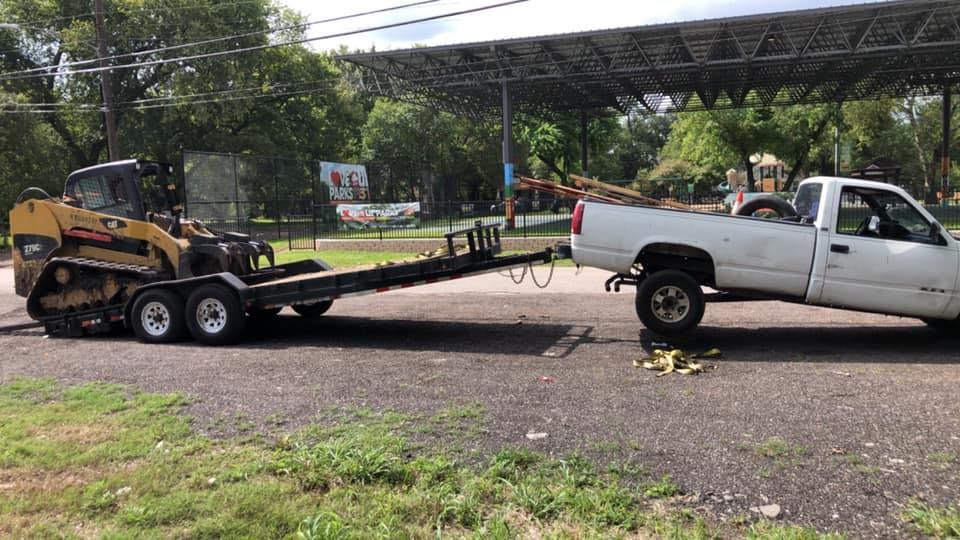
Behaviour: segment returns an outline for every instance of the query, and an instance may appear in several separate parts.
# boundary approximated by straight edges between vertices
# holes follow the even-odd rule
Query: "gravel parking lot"
[[[39,329],[0,334],[0,382],[19,376],[51,377],[70,383],[95,380],[130,384],[149,391],[181,391],[194,398],[188,410],[199,429],[217,432],[218,419],[242,415],[261,426],[282,419],[284,429],[294,429],[332,408],[353,407],[427,414],[457,404],[478,404],[483,411],[483,435],[467,453],[480,456],[505,446],[525,446],[558,456],[576,451],[602,462],[640,464],[653,478],[668,473],[687,495],[691,505],[721,520],[752,514],[750,508],[774,503],[782,507],[778,519],[861,537],[900,537],[908,532],[897,513],[913,497],[935,504],[957,503],[960,498],[959,341],[938,336],[913,320],[767,302],[710,304],[700,332],[683,347],[696,352],[717,346],[724,354],[705,375],[664,377],[631,366],[650,344],[634,314],[632,293],[602,293],[604,274],[559,267],[551,288],[541,291],[528,282],[518,287],[498,275],[337,302],[327,317],[312,323],[285,311],[276,322],[250,329],[247,341],[235,347],[207,348],[188,343],[149,347],[126,335],[74,340],[46,339]],[[22,299],[12,295],[10,269],[0,269],[0,325],[23,319]],[[529,440],[527,433],[547,433],[545,439]]]

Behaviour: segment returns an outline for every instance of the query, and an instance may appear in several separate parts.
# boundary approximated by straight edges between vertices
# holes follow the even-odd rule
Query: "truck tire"
[[[312,304],[292,305],[293,310],[301,316],[307,318],[316,318],[321,316],[329,310],[334,300],[326,300]]]
[[[167,343],[177,341],[183,338],[186,332],[183,300],[176,294],[170,291],[162,289],[151,289],[138,296],[131,310],[131,319],[130,323],[137,337],[147,343]]]
[[[638,285],[636,299],[636,311],[641,322],[654,333],[669,337],[679,337],[695,328],[702,318],[705,308],[705,302],[703,294],[698,283],[686,273],[676,270],[664,270],[649,275]]]
[[[953,334],[960,334],[960,320],[954,319],[931,319],[926,318],[921,319],[927,326],[938,333],[946,335]]]
[[[759,196],[745,203],[737,210],[736,215],[745,216],[753,216],[758,212],[763,211],[766,213],[775,214],[777,219],[782,219],[798,216],[795,208],[788,202],[776,196]]]
[[[187,301],[185,310],[187,326],[191,334],[199,343],[207,345],[221,345],[233,343],[239,340],[245,328],[246,317],[240,300],[236,293],[223,285],[213,284],[207,284],[199,287],[191,293]]]

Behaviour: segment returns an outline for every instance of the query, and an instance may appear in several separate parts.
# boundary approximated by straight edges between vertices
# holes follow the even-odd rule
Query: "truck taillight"
[[[574,209],[571,222],[571,233],[575,235],[581,234],[582,224],[583,218],[584,206],[582,201],[578,201]]]

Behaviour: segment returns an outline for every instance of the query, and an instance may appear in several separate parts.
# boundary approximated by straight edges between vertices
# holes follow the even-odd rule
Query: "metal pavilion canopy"
[[[477,115],[502,110],[504,88],[509,85],[510,101],[514,111],[537,114],[609,107],[624,112],[638,106],[654,112],[696,110],[750,106],[788,105],[937,93],[960,80],[960,1],[913,0],[875,3],[748,16],[466,44],[344,55],[338,58],[357,65],[357,82],[362,90],[464,114]]]

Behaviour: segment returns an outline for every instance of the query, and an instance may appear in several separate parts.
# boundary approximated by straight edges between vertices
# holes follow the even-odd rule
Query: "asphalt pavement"
[[[39,329],[0,334],[0,382],[19,376],[53,377],[64,382],[110,381],[153,391],[185,393],[192,398],[187,410],[198,429],[217,436],[230,435],[230,419],[242,415],[269,432],[281,420],[283,429],[294,429],[324,416],[324,411],[355,407],[430,415],[452,406],[472,404],[484,410],[481,435],[468,440],[462,450],[465,459],[480,459],[503,447],[525,447],[561,457],[574,451],[606,464],[631,464],[644,469],[652,480],[667,473],[685,491],[687,504],[719,521],[757,515],[750,508],[771,503],[781,506],[780,520],[844,532],[853,537],[901,537],[909,533],[898,513],[914,497],[939,505],[960,501],[960,405],[957,400],[960,365],[959,341],[937,335],[915,320],[769,302],[710,304],[700,330],[681,345],[694,352],[717,346],[724,354],[701,376],[659,376],[631,365],[649,349],[651,340],[634,315],[632,293],[603,293],[604,272],[558,267],[548,288],[541,290],[528,280],[519,286],[498,274],[337,301],[327,316],[313,323],[285,311],[275,322],[252,327],[242,344],[215,349],[188,342],[163,346],[143,345],[127,334],[85,339],[47,339]],[[10,269],[0,269],[0,322],[23,317],[22,299],[12,294]],[[537,268],[537,280],[546,280],[547,268]],[[546,433],[545,439],[529,440],[527,433]]]

